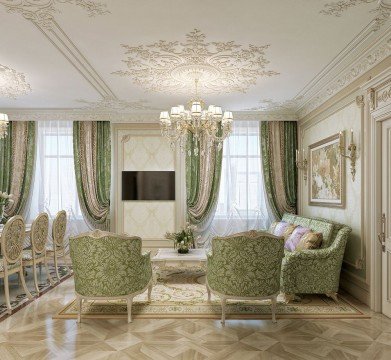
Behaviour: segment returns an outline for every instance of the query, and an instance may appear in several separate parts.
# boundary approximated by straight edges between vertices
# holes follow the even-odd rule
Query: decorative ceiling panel
[[[267,68],[269,63],[266,56],[266,52],[270,45],[250,45],[245,47],[232,41],[218,42],[206,42],[206,35],[197,29],[186,34],[186,42],[160,40],[152,44],[135,46],[123,45],[127,58],[123,61],[127,66],[127,70],[119,70],[112,73],[124,77],[128,77],[136,84],[141,86],[150,91],[176,93],[187,93],[194,89],[195,79],[199,79],[199,89],[202,94],[240,92],[245,93],[250,86],[255,85],[258,79],[262,77],[270,77],[280,74]]]
[[[15,99],[20,96],[28,94],[31,90],[30,84],[26,81],[25,74],[17,71],[7,66],[0,64],[0,96],[7,97],[13,99]]]

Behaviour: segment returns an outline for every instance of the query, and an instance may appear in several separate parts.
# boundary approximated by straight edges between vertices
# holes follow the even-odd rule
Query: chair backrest
[[[214,278],[214,284],[213,289],[223,294],[241,297],[259,297],[271,295],[277,293],[280,288],[280,279],[281,265],[284,254],[284,242],[283,238],[277,237],[268,233],[264,232],[251,231],[226,237],[217,237],[212,240],[213,265],[212,270],[213,274],[209,274],[209,265],[208,268],[208,283],[210,275]]]
[[[12,217],[8,220],[4,226],[1,236],[1,250],[2,254],[6,260],[9,264],[13,264],[20,260],[22,254],[23,248],[23,244],[25,237],[25,223],[22,217],[18,215]]]
[[[39,254],[46,250],[46,246],[48,238],[49,224],[49,218],[47,213],[40,213],[33,222],[31,228],[31,233],[30,235],[32,247],[33,252]]]
[[[64,246],[64,240],[66,231],[67,219],[67,215],[65,210],[60,210],[57,214],[53,222],[52,231],[52,233],[53,241],[55,245],[60,247]]]
[[[142,262],[142,242],[140,237],[132,237],[96,230],[95,231],[83,234],[76,237],[70,238],[70,253],[74,274],[76,292],[80,295],[94,297],[113,297],[131,293],[133,289],[137,288],[144,278]]]

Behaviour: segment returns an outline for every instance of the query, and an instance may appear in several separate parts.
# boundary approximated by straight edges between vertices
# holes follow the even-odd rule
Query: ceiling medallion
[[[344,12],[353,7],[359,5],[364,4],[368,4],[376,2],[378,3],[376,7],[372,10],[370,12],[375,14],[375,26],[374,30],[378,30],[390,17],[391,11],[391,0],[342,0],[334,2],[328,3],[324,5],[324,9],[319,12],[324,15],[328,15],[337,17],[341,17]]]
[[[129,101],[121,100],[111,97],[106,97],[96,102],[88,101],[83,99],[79,99],[75,101],[86,105],[82,109],[87,109],[94,110],[100,112],[107,112],[126,113],[130,111],[153,110],[160,110],[149,105],[149,101],[142,99],[135,101]]]
[[[184,93],[188,94],[193,85],[196,77],[199,81],[199,89],[202,94],[237,92],[245,93],[251,85],[255,85],[258,78],[278,75],[278,72],[267,69],[268,61],[265,53],[270,45],[254,46],[243,47],[233,41],[221,42],[206,42],[206,36],[199,29],[195,29],[187,34],[185,42],[160,40],[152,44],[134,46],[122,45],[128,58],[122,61],[127,65],[127,70],[119,70],[112,73],[123,77],[130,77],[134,83],[155,92]]]
[[[198,85],[199,81],[197,77],[195,80],[195,98],[189,101],[189,110],[182,105],[172,107],[169,115],[169,111],[162,111],[160,115],[160,122],[162,135],[168,138],[173,148],[177,145],[184,152],[189,133],[193,134],[195,139],[193,152],[196,157],[199,152],[198,141],[203,135],[207,142],[207,147],[217,143],[218,150],[221,150],[223,141],[229,136],[232,130],[233,114],[229,111],[225,111],[223,116],[222,107],[211,105],[205,110],[205,102],[198,97]],[[191,148],[189,150],[191,155]]]
[[[6,8],[9,13],[19,13],[26,19],[31,21],[42,27],[50,29],[53,25],[54,18],[54,14],[60,12],[58,9],[58,4],[69,4],[81,7],[81,8],[87,12],[88,16],[92,17],[98,15],[102,15],[110,12],[106,9],[107,5],[98,1],[90,0],[23,0],[0,0],[0,4]]]
[[[18,96],[25,95],[31,91],[30,84],[26,82],[25,75],[15,70],[4,65],[0,65],[0,96],[16,99]]]

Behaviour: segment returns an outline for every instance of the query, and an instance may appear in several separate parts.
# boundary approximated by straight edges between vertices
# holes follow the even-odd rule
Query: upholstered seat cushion
[[[30,250],[23,250],[22,256],[22,260],[25,261],[29,261],[33,259],[32,256],[32,251]],[[36,254],[36,258],[41,258],[45,256],[44,252],[40,253],[42,254]]]
[[[11,265],[8,265],[8,270],[14,269],[19,267],[20,266],[20,262],[19,261]],[[0,272],[4,272],[4,259],[2,258],[0,258]]]

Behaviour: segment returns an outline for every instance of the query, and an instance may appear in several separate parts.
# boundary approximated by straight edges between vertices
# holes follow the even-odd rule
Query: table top
[[[177,249],[167,248],[159,248],[157,254],[151,260],[156,262],[161,261],[197,261],[206,262],[207,258],[205,249],[190,249],[188,254],[179,254]]]

